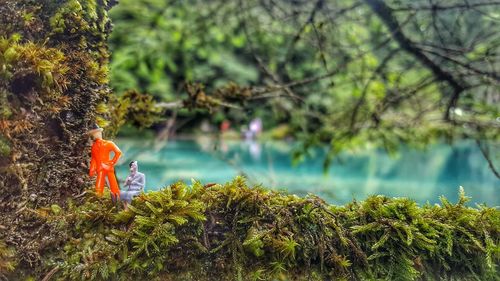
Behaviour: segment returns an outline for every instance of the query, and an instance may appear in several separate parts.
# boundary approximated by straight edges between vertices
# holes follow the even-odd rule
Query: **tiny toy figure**
[[[145,184],[146,179],[143,173],[138,172],[138,165],[137,161],[132,161],[129,165],[130,169],[130,173],[125,182],[125,184],[129,188],[125,191],[121,191],[121,199],[123,202],[123,204],[126,211],[128,208],[128,204],[130,204],[134,196],[138,195],[143,191]]]
[[[115,202],[118,198],[120,194],[120,190],[115,175],[114,166],[122,154],[119,148],[111,141],[102,139],[102,131],[104,130],[97,125],[94,125],[92,129],[88,132],[95,140],[92,146],[91,153],[91,161],[89,174],[91,177],[97,175],[96,186],[96,192],[98,196],[102,196],[104,191],[105,177],[107,177],[110,190],[111,191],[112,199]],[[110,152],[114,152],[114,157],[110,160]]]

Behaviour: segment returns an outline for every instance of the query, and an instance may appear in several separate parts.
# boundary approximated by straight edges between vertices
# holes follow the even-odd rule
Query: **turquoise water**
[[[330,203],[345,204],[353,199],[362,200],[372,194],[381,194],[391,197],[409,197],[422,204],[427,202],[438,203],[441,194],[453,201],[457,201],[459,186],[463,186],[467,195],[473,198],[471,202],[485,203],[491,206],[500,206],[500,182],[489,169],[487,163],[473,142],[464,142],[451,146],[443,144],[435,145],[424,151],[408,149],[402,149],[397,156],[389,156],[384,150],[368,149],[353,153],[345,153],[333,163],[327,174],[322,169],[325,150],[318,149],[312,157],[295,166],[291,164],[291,152],[294,144],[285,142],[259,142],[203,140],[171,140],[167,142],[127,139],[119,139],[115,141],[125,154],[117,167],[117,177],[122,181],[127,177],[129,160],[139,161],[139,170],[147,175],[146,190],[155,190],[180,180],[190,183],[193,178],[205,183],[224,183],[239,175],[245,175],[251,184],[262,184],[267,187],[290,192],[301,196],[312,193],[320,196]]]

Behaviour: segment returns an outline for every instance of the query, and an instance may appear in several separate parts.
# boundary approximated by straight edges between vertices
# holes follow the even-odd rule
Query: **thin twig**
[[[59,266],[57,266],[53,268],[41,281],[49,281],[54,274],[59,270]]]
[[[476,139],[476,143],[487,162],[491,171],[495,174],[496,177],[500,179],[500,174],[496,169],[490,157],[489,156],[489,151],[484,147],[482,145],[480,140]]]
[[[495,6],[500,5],[500,1],[494,1],[492,2],[483,2],[471,4],[469,3],[449,5],[443,5],[435,4],[427,6],[409,6],[398,8],[394,8],[391,10],[395,12],[410,11],[428,11],[445,10],[464,9],[468,9],[480,7],[491,6]]]
[[[88,191],[84,191],[84,192],[80,194],[75,196],[74,198],[77,199],[84,196],[87,192]]]

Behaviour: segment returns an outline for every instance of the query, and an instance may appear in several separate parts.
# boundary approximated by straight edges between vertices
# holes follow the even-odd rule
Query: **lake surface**
[[[439,196],[443,195],[453,202],[457,201],[459,186],[463,186],[467,195],[473,198],[471,202],[484,203],[490,206],[500,206],[500,182],[491,171],[476,145],[472,142],[462,142],[452,146],[441,144],[431,146],[427,150],[401,149],[397,156],[389,156],[384,150],[368,149],[353,153],[344,153],[331,166],[326,174],[322,168],[325,150],[317,149],[312,157],[296,165],[292,164],[291,152],[295,143],[277,141],[267,142],[223,141],[207,139],[193,140],[171,140],[167,142],[156,142],[152,140],[116,139],[116,143],[123,152],[123,156],[116,168],[118,179],[123,182],[128,173],[128,163],[132,160],[139,161],[139,170],[147,175],[146,190],[155,190],[180,180],[190,183],[192,178],[199,180],[203,183],[224,183],[239,175],[245,175],[251,184],[262,184],[267,187],[286,191],[302,196],[312,193],[318,195],[333,204],[345,204],[353,199],[362,200],[372,194],[381,194],[391,197],[409,197],[421,204],[428,202],[439,203]]]

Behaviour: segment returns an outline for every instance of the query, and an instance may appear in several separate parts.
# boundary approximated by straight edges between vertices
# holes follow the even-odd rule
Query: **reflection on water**
[[[271,142],[261,143],[253,141],[176,140],[165,143],[150,141],[127,139],[117,139],[117,143],[125,154],[117,169],[117,175],[123,181],[128,174],[127,163],[131,160],[138,160],[141,171],[147,175],[147,190],[157,189],[179,180],[190,182],[192,178],[207,183],[213,182],[222,183],[229,181],[236,175],[245,175],[252,184],[259,184],[301,195],[309,193],[317,194],[331,203],[343,204],[354,199],[361,200],[372,194],[382,194],[392,197],[410,197],[420,203],[437,203],[441,194],[453,201],[457,200],[458,186],[464,186],[467,195],[472,197],[473,202],[486,203],[490,206],[500,206],[500,182],[492,173],[477,147],[472,142],[464,142],[451,147],[447,145],[435,145],[426,151],[403,149],[395,158],[380,150],[367,150],[356,153],[344,154],[333,163],[328,173],[323,173],[322,165],[325,151],[320,149],[315,151],[313,157],[295,166],[291,163],[291,152],[294,143],[280,142]]]

